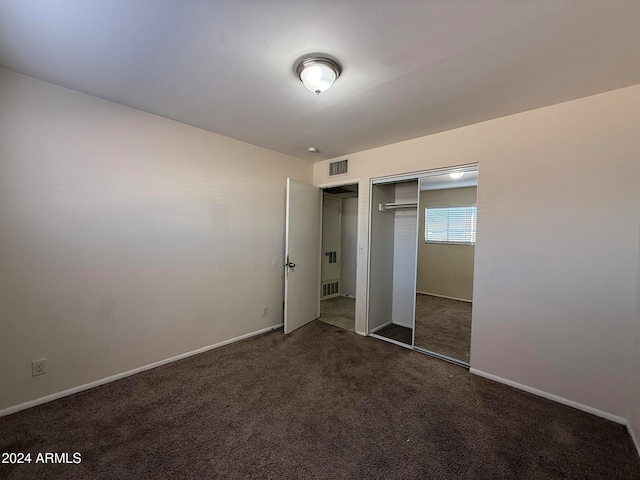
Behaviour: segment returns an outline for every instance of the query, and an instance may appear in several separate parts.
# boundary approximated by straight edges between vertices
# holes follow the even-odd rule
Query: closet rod
[[[417,208],[417,202],[405,202],[401,203],[391,203],[379,204],[379,211],[384,212],[382,211],[393,210],[402,209]]]

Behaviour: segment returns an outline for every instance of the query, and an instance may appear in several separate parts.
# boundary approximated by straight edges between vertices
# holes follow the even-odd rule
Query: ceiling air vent
[[[348,159],[337,161],[329,164],[329,176],[339,175],[348,173]]]

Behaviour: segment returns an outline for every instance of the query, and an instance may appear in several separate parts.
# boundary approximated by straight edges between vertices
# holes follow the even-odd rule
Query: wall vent
[[[339,292],[339,282],[337,281],[333,281],[335,282],[330,282],[322,285],[322,298],[328,297],[331,296],[335,296],[340,293]]]
[[[348,159],[338,161],[329,163],[329,176],[339,175],[348,173]]]

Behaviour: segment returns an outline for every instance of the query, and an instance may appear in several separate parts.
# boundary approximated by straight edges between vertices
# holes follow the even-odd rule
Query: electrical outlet
[[[32,376],[36,376],[41,375],[46,373],[46,360],[47,359],[43,358],[41,359],[32,361]]]
[[[262,308],[262,316],[264,317],[268,316],[268,307],[264,306]]]

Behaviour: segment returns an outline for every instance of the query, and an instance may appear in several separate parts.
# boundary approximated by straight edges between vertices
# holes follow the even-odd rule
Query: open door
[[[284,333],[287,334],[319,317],[320,244],[321,226],[321,194],[319,189],[311,185],[287,178],[285,252],[285,278]]]

